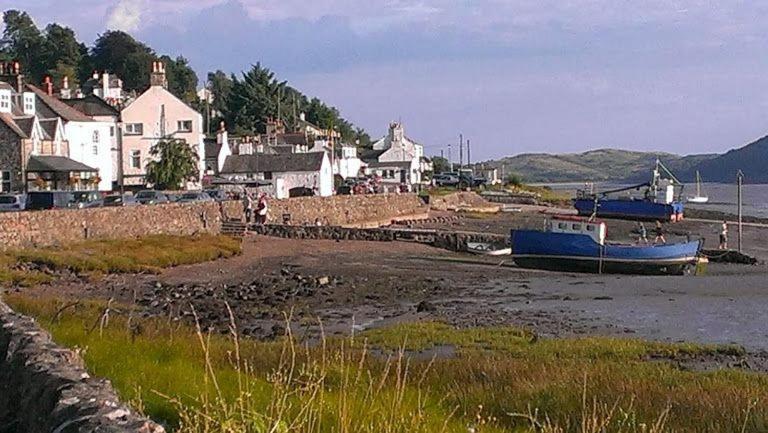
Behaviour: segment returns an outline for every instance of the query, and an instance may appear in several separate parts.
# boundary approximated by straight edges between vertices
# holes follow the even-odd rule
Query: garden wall
[[[8,306],[0,301],[0,433],[98,432],[115,433],[163,433],[163,427],[137,414],[120,402],[110,383],[106,380],[91,378],[83,367],[81,359],[73,352],[53,343],[49,334],[42,330],[32,319],[13,312]]]
[[[71,209],[41,211],[0,213],[0,249],[34,246],[49,246],[95,238],[119,239],[157,234],[188,235],[199,233],[220,233],[223,218],[242,218],[242,203],[237,201],[223,203],[175,204],[118,208]],[[415,194],[392,195],[314,197],[307,197],[270,201],[269,222],[282,222],[283,215],[290,215],[291,223],[297,225],[312,224],[319,218],[324,224],[343,225],[376,226],[389,224],[392,220],[426,213],[428,209]]]

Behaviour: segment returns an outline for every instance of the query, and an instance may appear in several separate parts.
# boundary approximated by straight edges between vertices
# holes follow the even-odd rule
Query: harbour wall
[[[0,213],[0,249],[41,246],[55,246],[88,239],[119,239],[161,234],[174,235],[191,235],[201,233],[220,233],[224,221],[228,219],[241,219],[243,215],[242,203],[238,201],[219,203],[170,204],[153,206],[148,205],[114,208],[72,209]],[[285,217],[293,225],[314,224],[317,220],[327,225],[347,225],[364,227],[390,224],[395,219],[412,217],[426,214],[428,209],[415,194],[387,195],[308,197],[269,201],[269,222],[282,222]]]

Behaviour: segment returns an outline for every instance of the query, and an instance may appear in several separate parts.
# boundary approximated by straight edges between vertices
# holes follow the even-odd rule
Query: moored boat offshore
[[[512,255],[515,262],[520,267],[557,271],[654,275],[682,275],[698,263],[702,243],[700,240],[671,244],[646,245],[616,244],[606,242],[606,226],[604,222],[588,220],[576,217],[557,217],[546,222],[545,231],[531,230],[511,230]]]

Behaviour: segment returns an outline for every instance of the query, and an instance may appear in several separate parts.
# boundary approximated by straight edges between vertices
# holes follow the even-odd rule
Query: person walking
[[[251,194],[245,191],[243,197],[243,206],[245,221],[246,224],[248,224],[252,221],[253,215],[253,200]]]
[[[725,250],[729,247],[727,246],[728,240],[728,226],[727,221],[723,220],[719,236],[719,249],[721,250]]]
[[[641,243],[646,245],[649,243],[647,237],[647,230],[645,226],[642,222],[638,222],[638,226],[637,230],[639,234],[638,240],[637,243],[641,245]]]
[[[666,244],[666,238],[665,240],[664,230],[663,226],[661,222],[657,220],[656,222],[655,231],[655,238],[654,243],[659,243]]]

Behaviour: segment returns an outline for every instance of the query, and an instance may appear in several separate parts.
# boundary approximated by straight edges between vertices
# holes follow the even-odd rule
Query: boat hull
[[[597,217],[606,218],[618,218],[634,220],[643,220],[678,221],[682,219],[684,208],[682,203],[676,202],[670,204],[656,203],[651,201],[634,199],[630,200],[606,199],[598,199],[597,204]],[[575,199],[574,206],[577,210],[579,215],[584,216],[591,216],[595,211],[595,201],[591,199]]]
[[[597,273],[607,273],[653,275],[682,275],[696,264],[701,245],[700,241],[664,245],[646,246],[622,245],[600,245],[589,236],[576,234],[556,233],[527,230],[514,230],[511,237],[512,243],[512,255],[516,264],[521,267],[557,271]]]
[[[698,204],[703,204],[708,203],[709,199],[708,197],[690,197],[692,198],[688,198],[687,200],[689,203]]]

